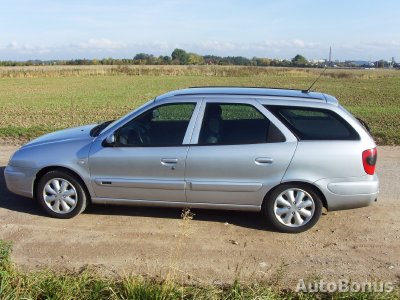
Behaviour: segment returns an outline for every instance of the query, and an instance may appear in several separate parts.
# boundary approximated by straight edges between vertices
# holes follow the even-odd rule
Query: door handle
[[[258,157],[260,158],[256,158],[255,161],[256,164],[271,164],[273,163],[273,159],[268,157]]]
[[[161,161],[162,164],[165,165],[176,164],[178,163],[178,159],[176,158],[162,158]]]

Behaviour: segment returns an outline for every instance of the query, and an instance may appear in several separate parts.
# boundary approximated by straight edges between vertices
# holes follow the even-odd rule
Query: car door
[[[194,125],[197,101],[190,100],[185,102],[175,103],[164,103],[160,105],[155,105],[117,129],[114,134],[115,143],[109,145],[102,139],[96,140],[90,152],[89,163],[92,185],[95,195],[95,200],[100,201],[105,198],[112,199],[181,202],[186,202],[184,174],[186,157],[188,149],[188,144]]]
[[[297,140],[289,130],[285,127],[270,113],[254,99],[235,99],[207,98],[203,101],[186,162],[187,200],[192,203],[199,203],[235,206],[240,205],[243,210],[246,205],[250,209],[260,206],[268,190],[279,184],[291,160],[297,144]]]

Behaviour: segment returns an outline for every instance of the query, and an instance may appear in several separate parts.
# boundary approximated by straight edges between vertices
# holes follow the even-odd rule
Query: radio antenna
[[[313,86],[315,85],[325,72],[330,64],[331,64],[331,48],[330,46],[329,56],[329,60],[327,64],[325,64],[325,66],[323,70],[313,83],[311,85],[308,89],[304,90],[301,91],[304,93],[309,93]]]

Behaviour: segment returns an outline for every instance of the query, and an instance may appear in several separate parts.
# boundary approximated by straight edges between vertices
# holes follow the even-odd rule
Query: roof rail
[[[296,91],[300,91],[299,89],[289,88],[270,87],[262,86],[226,86],[220,85],[222,86],[192,86],[188,87],[188,89],[192,89],[209,88],[231,88],[254,89],[262,89],[279,90],[287,90]]]
[[[226,86],[200,86],[198,87],[193,87],[179,90],[171,91],[157,97],[156,96],[156,100],[160,100],[167,97],[184,96],[212,95],[251,96],[263,97],[267,96],[272,97],[282,97],[315,100],[327,102],[324,96],[322,93],[314,92],[304,93],[300,90],[294,89],[274,88],[254,87]]]

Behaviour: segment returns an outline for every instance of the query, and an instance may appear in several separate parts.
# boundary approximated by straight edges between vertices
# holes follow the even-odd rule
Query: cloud
[[[6,51],[9,52],[16,52],[22,54],[45,54],[50,52],[50,49],[48,48],[36,45],[26,44],[22,44],[15,41],[13,41],[7,45],[3,46],[0,45],[0,50]]]
[[[393,40],[391,41],[372,41],[362,42],[360,45],[360,46],[373,48],[382,49],[386,49],[391,48],[389,49],[396,48],[400,48],[400,40],[397,41]]]
[[[87,41],[82,43],[72,43],[71,42],[70,47],[82,50],[97,51],[113,51],[125,48],[127,47],[127,44],[122,42],[109,40],[110,39],[96,39],[92,38]]]
[[[26,60],[33,59],[44,59],[89,58],[98,58],[110,56],[117,58],[123,58],[132,57],[136,54],[141,52],[150,53],[156,55],[164,55],[169,54],[176,48],[182,48],[189,52],[194,52],[200,54],[211,54],[225,56],[235,56],[240,55],[251,57],[290,58],[299,53],[310,59],[318,59],[328,55],[330,45],[319,42],[311,41],[307,41],[300,39],[290,39],[268,40],[249,42],[236,42],[228,41],[208,40],[189,43],[172,43],[163,41],[143,42],[137,42],[131,43],[113,40],[105,38],[92,38],[82,42],[78,42],[50,46],[25,43],[14,41],[8,44],[0,44],[0,60],[9,59],[13,60],[18,59]],[[391,56],[399,50],[400,46],[400,40],[391,40],[387,41],[355,41],[350,43],[332,44],[333,55],[335,59],[379,59],[385,56]]]
[[[206,41],[201,43],[200,43],[197,45],[189,45],[192,47],[199,47],[205,50],[215,50],[219,51],[228,50],[235,50],[241,48],[243,48],[243,45],[233,43],[229,42],[209,41]]]
[[[195,47],[199,48],[203,50],[220,52],[225,51],[231,52],[236,51],[241,52],[248,51],[246,52],[275,51],[301,49],[315,48],[318,47],[322,48],[322,45],[320,43],[312,42],[308,42],[298,39],[292,40],[267,40],[259,42],[239,43],[226,42],[212,41],[208,41],[197,44],[187,45],[189,48]]]
[[[127,43],[105,39],[91,39],[82,43],[72,43],[68,46],[73,49],[102,52],[122,50],[134,50],[140,52],[147,51],[159,53],[160,52],[170,52],[175,48],[182,48],[190,51],[199,52],[207,52],[209,53],[215,51],[221,53],[225,51],[230,52],[241,52],[264,51],[300,48],[305,49],[310,48],[314,48],[321,45],[315,42],[307,42],[299,39],[289,40],[268,40],[260,42],[241,43],[239,42],[215,41],[208,41],[193,43],[170,43],[161,41],[157,41],[145,43]]]
[[[127,48],[127,44],[120,42],[107,39],[96,39],[92,38],[85,42],[73,43],[61,45],[45,46],[47,45],[35,45],[27,43],[22,43],[15,41],[5,45],[0,44],[0,60],[5,59],[21,59],[18,57],[23,57],[23,59],[34,59],[38,58],[45,59],[57,59],[66,54],[70,57],[78,58],[95,53],[103,54],[112,53],[116,54],[116,52]]]

